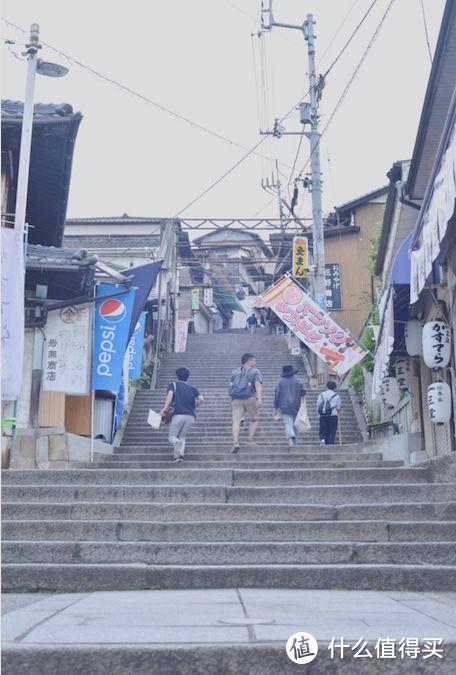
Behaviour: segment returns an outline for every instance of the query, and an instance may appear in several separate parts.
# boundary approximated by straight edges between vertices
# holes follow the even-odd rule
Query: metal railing
[[[398,406],[389,413],[388,420],[394,423],[397,429],[399,434],[410,432],[412,419],[411,400],[410,396],[406,395],[398,405]]]

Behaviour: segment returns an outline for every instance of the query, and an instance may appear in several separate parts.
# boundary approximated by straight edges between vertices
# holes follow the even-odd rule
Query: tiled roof
[[[117,249],[122,250],[127,249],[153,247],[158,247],[160,243],[160,233],[149,235],[68,235],[64,237],[64,245],[71,248],[82,248],[91,250],[112,249]]]
[[[46,246],[29,244],[27,247],[27,268],[56,266],[63,267],[87,267],[95,264],[96,260],[96,256],[89,256],[85,250],[80,248],[61,248],[50,246]]]

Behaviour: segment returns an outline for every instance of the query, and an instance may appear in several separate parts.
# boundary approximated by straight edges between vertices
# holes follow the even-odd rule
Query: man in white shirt
[[[317,401],[317,412],[319,416],[319,436],[321,445],[334,444],[338,425],[338,415],[342,405],[340,396],[335,392],[336,384],[333,380],[326,383],[326,390],[319,395]]]

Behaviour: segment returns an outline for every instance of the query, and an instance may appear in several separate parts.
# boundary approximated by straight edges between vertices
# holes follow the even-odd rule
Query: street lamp
[[[57,64],[45,62],[38,58],[38,53],[42,46],[39,42],[39,25],[35,23],[31,25],[30,41],[26,46],[27,50],[23,55],[27,57],[28,65],[22,124],[17,187],[14,229],[24,230],[25,223],[31,146],[33,124],[34,94],[36,73],[46,76],[55,77],[63,77],[68,73],[68,69]]]

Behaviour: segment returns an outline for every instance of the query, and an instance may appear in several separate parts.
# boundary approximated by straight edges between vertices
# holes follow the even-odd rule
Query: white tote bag
[[[306,401],[305,397],[302,397],[301,403],[294,425],[299,432],[303,433],[307,432],[311,430],[311,426],[310,421],[308,415]]]
[[[147,423],[154,429],[159,430],[162,419],[160,414],[151,409],[150,408],[147,419]]]

